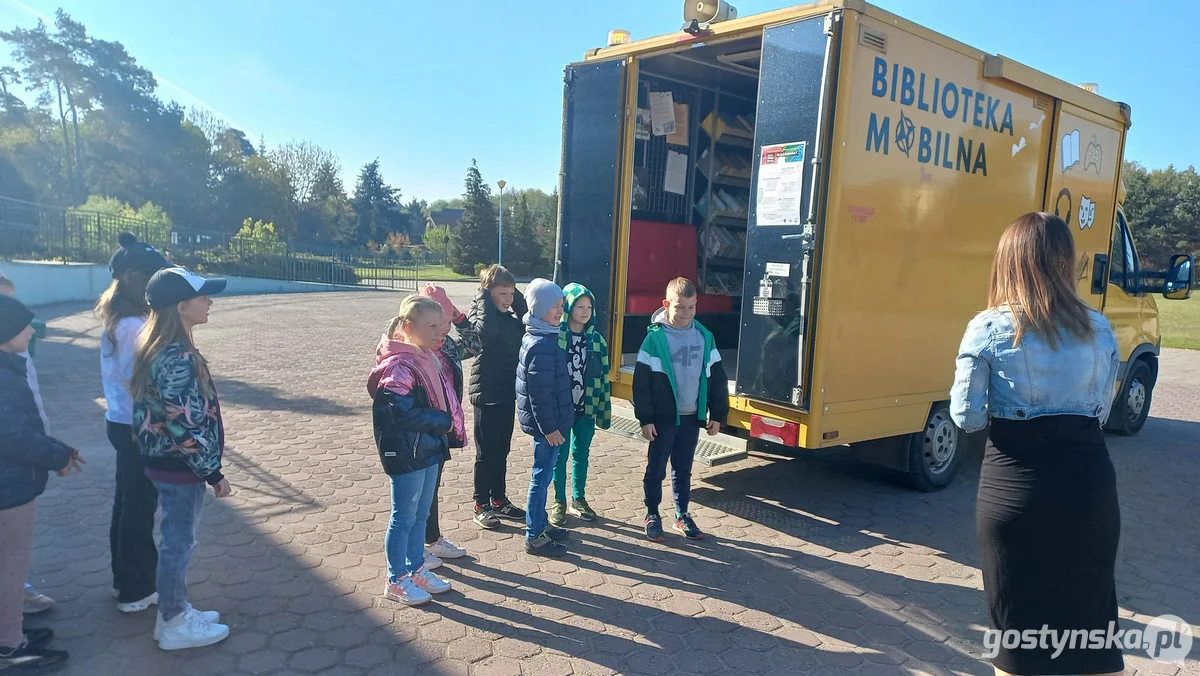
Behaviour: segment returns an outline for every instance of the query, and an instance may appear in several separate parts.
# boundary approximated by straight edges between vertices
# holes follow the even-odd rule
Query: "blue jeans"
[[[543,435],[533,438],[534,446],[534,464],[529,489],[526,509],[527,515],[527,540],[534,540],[546,530],[548,523],[546,504],[549,489],[553,481],[554,472],[560,447],[551,446]]]
[[[440,463],[436,463],[428,468],[400,475],[391,476],[392,490],[392,513],[385,539],[385,549],[387,561],[389,582],[396,582],[406,575],[416,572],[423,565],[426,523],[437,485]]]
[[[676,513],[687,513],[689,505],[691,474],[700,428],[698,415],[680,415],[680,425],[656,424],[657,437],[649,445],[647,467],[644,476],[645,505],[649,513],[657,513],[662,497],[662,484],[665,478],[668,460],[671,466],[672,487]]]
[[[157,574],[158,607],[164,621],[169,621],[186,609],[188,603],[186,577],[188,566],[195,549],[196,539],[206,488],[206,483],[180,484],[154,481],[159,497],[159,503],[162,513],[160,529],[161,533]]]

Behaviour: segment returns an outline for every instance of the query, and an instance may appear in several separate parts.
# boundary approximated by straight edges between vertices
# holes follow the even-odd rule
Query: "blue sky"
[[[37,12],[51,16],[60,5],[98,37],[122,42],[131,54],[158,76],[162,98],[209,107],[256,140],[264,135],[269,146],[302,137],[332,150],[340,157],[349,190],[360,166],[378,156],[386,179],[408,196],[431,200],[460,194],[466,166],[476,157],[487,181],[505,178],[512,188],[553,188],[559,167],[563,66],[604,42],[609,28],[626,28],[637,38],[673,31],[682,24],[679,0],[529,0],[515,4],[474,0],[349,0],[211,0],[183,3],[154,0],[0,0],[0,27],[34,26]],[[1189,0],[1165,0],[1141,8],[1113,0],[958,0],[880,0],[876,4],[983,50],[1008,56],[1071,82],[1099,82],[1101,95],[1131,103],[1134,121],[1125,155],[1152,168],[1200,164],[1200,136],[1192,122],[1200,106],[1199,43],[1200,5]],[[733,0],[742,15],[788,6],[788,0]]]

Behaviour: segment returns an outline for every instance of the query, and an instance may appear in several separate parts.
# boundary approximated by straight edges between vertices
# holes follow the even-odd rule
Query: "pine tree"
[[[370,242],[383,244],[391,233],[408,233],[407,220],[401,206],[399,192],[384,182],[380,169],[378,158],[364,166],[360,173],[352,201],[358,220],[355,230],[355,242],[363,246]]]
[[[477,264],[494,261],[496,256],[497,228],[496,213],[492,204],[490,187],[484,181],[474,159],[465,179],[464,212],[459,228],[452,234],[448,255],[449,266],[458,274],[473,275]]]
[[[522,193],[512,198],[512,206],[506,211],[504,240],[505,264],[514,274],[523,277],[529,277],[550,274],[548,263],[537,237],[535,226],[535,217],[526,194]]]
[[[338,175],[339,168],[334,160],[328,160],[319,167],[306,201],[303,205],[300,218],[301,231],[319,243],[327,244],[334,241],[354,240],[357,218]]]

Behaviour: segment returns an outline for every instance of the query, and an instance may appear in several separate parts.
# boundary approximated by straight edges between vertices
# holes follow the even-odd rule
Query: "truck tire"
[[[1121,388],[1110,413],[1105,429],[1117,435],[1128,436],[1136,434],[1143,426],[1150,410],[1154,381],[1151,367],[1146,361],[1139,359],[1131,363]]]
[[[925,427],[922,431],[909,435],[908,446],[908,464],[907,479],[912,488],[925,492],[933,492],[943,489],[951,483],[957,474],[966,446],[966,433],[955,424],[950,415],[948,403],[942,402],[934,405]]]

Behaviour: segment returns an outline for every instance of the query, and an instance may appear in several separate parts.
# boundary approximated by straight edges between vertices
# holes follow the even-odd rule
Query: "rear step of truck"
[[[703,431],[695,453],[695,461],[711,467],[744,459],[748,456],[745,440],[723,434],[709,437]],[[607,431],[621,436],[644,441],[638,421],[632,417],[632,410],[614,406],[611,426]]]

